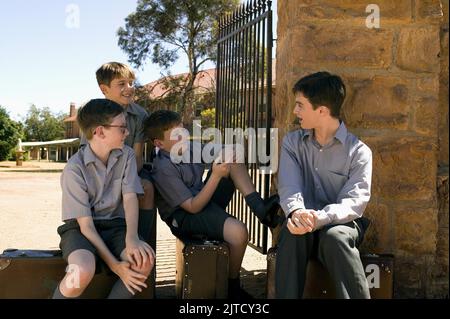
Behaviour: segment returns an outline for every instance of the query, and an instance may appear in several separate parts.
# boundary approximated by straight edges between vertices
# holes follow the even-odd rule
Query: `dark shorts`
[[[232,198],[235,190],[235,187],[231,179],[226,178],[222,178],[210,201],[203,210],[196,214],[192,214],[180,208],[173,212],[166,222],[174,235],[179,238],[188,237],[207,238],[211,240],[217,240],[224,241],[223,234],[225,220],[230,217],[235,218],[225,211],[225,210]],[[210,171],[205,181],[206,182],[210,175]]]
[[[93,253],[98,260],[99,257],[96,248],[91,243],[81,232],[78,222],[74,219],[69,221],[58,227],[57,231],[61,238],[60,245],[60,249],[62,250],[63,258],[68,262],[68,257],[74,250],[84,249]],[[108,248],[115,257],[120,260],[120,254],[125,248],[126,226],[125,218],[117,218],[110,220],[95,220],[94,224],[98,233],[105,243]]]
[[[151,167],[147,166],[148,167],[143,168],[139,171],[138,176],[143,179],[145,179],[151,182],[152,183],[154,182],[152,177],[151,174]]]

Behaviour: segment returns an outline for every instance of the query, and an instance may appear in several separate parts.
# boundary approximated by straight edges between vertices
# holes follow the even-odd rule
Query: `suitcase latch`
[[[0,271],[5,269],[10,265],[11,261],[11,259],[0,259]]]

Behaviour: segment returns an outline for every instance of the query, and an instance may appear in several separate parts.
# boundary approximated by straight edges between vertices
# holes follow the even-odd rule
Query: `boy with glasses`
[[[78,111],[77,122],[89,142],[70,158],[61,176],[62,196],[62,219],[65,223],[57,228],[61,239],[60,246],[64,258],[74,271],[67,273],[56,289],[53,298],[78,298],[90,283],[95,274],[96,258],[100,257],[113,272],[120,277],[107,297],[111,299],[119,299],[131,298],[136,292],[140,292],[154,265],[155,254],[152,248],[138,236],[138,203],[137,194],[142,194],[143,190],[137,174],[135,152],[124,143],[129,133],[127,127],[122,107],[113,101],[104,99],[96,99],[90,101]],[[79,276],[74,281],[73,275]]]
[[[136,155],[137,171],[141,181],[144,191],[143,195],[139,196],[139,233],[144,237],[146,241],[150,241],[150,235],[156,221],[156,213],[154,207],[154,188],[151,181],[150,173],[143,168],[144,134],[143,123],[148,116],[147,111],[143,108],[134,102],[134,97],[135,89],[134,87],[135,75],[132,69],[127,65],[117,62],[110,62],[102,65],[96,72],[96,78],[100,89],[106,98],[122,106],[125,115],[126,123],[129,133],[125,140],[125,144],[133,149]],[[86,139],[82,136],[80,145],[87,145]]]

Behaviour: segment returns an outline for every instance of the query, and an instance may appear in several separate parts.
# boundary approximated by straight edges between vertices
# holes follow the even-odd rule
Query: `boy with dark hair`
[[[198,236],[204,236],[211,240],[219,240],[227,242],[230,248],[229,283],[229,297],[239,299],[248,297],[240,287],[239,273],[248,241],[248,233],[244,224],[231,216],[225,210],[234,193],[236,187],[244,196],[246,203],[262,223],[274,228],[278,223],[276,212],[278,207],[278,198],[274,196],[264,201],[256,191],[245,165],[241,163],[219,162],[215,161],[205,181],[202,180],[205,167],[205,163],[179,162],[170,159],[172,157],[189,155],[189,159],[195,158],[194,152],[202,152],[201,144],[184,145],[180,139],[182,127],[181,117],[177,113],[166,110],[155,111],[146,121],[145,126],[146,134],[159,151],[153,162],[152,176],[157,190],[160,196],[157,196],[157,204],[161,219],[165,221],[174,235],[180,238]]]
[[[154,250],[138,237],[138,203],[137,194],[142,194],[143,190],[137,174],[135,154],[133,150],[124,144],[128,131],[122,107],[113,101],[104,99],[96,99],[90,101],[78,111],[77,120],[82,131],[88,140],[88,144],[71,157],[61,174],[62,198],[62,217],[64,224],[57,228],[61,239],[60,246],[64,258],[74,271],[66,274],[54,292],[54,298],[75,298],[80,296],[92,280],[96,267],[96,256],[101,258],[106,264],[119,278],[107,298],[130,298],[137,292],[143,291],[141,287],[146,287],[145,281],[154,266]],[[79,277],[74,279],[74,275]]]
[[[362,216],[370,197],[372,166],[372,154],[370,148],[348,131],[345,125],[339,118],[340,110],[346,95],[346,89],[340,77],[326,72],[318,72],[300,79],[294,86],[295,104],[294,113],[299,120],[302,129],[287,134],[283,141],[280,158],[278,185],[281,206],[287,218],[279,237],[276,265],[276,298],[301,298],[303,293],[308,259],[312,257],[317,258],[326,267],[334,281],[338,298],[370,298],[368,285],[357,247],[361,243],[365,229],[365,223]]]

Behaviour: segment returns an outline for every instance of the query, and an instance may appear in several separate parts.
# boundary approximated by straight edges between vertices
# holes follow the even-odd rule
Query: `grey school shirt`
[[[341,224],[349,222],[362,216],[370,198],[372,170],[372,153],[369,147],[348,131],[345,125],[342,121],[333,139],[328,145],[321,146],[315,139],[312,130],[300,130],[286,134],[284,138],[281,150],[278,180],[278,187],[281,206],[287,216],[292,212],[298,209],[312,209],[317,211],[318,215],[316,230],[328,224]]]
[[[136,103],[131,103],[125,110],[126,121],[129,133],[129,134],[125,140],[125,144],[132,148],[135,143],[140,143],[145,141],[144,128],[144,122],[148,115],[147,111]],[[81,136],[80,145],[86,145],[87,141],[83,134]]]
[[[125,145],[122,149],[118,149],[112,150],[108,159],[107,167],[93,153],[89,144],[88,144],[71,157],[65,167],[61,176],[62,198],[62,220],[66,221],[70,219],[87,216],[92,216],[94,220],[121,218],[125,218],[125,214],[123,206],[123,194],[130,193],[143,194],[143,189],[137,174],[136,159],[133,149]]]
[[[171,158],[170,153],[160,149],[153,161],[153,165],[151,174],[155,185],[159,194],[156,198],[156,203],[161,217],[164,221],[186,200],[197,195],[202,189],[204,185],[202,178],[206,167],[209,164],[202,161],[200,155],[205,145],[195,142],[190,144],[189,150],[183,155],[188,155],[188,157],[183,157],[183,161],[179,163],[175,163]],[[218,154],[223,145],[213,145],[210,154]]]

